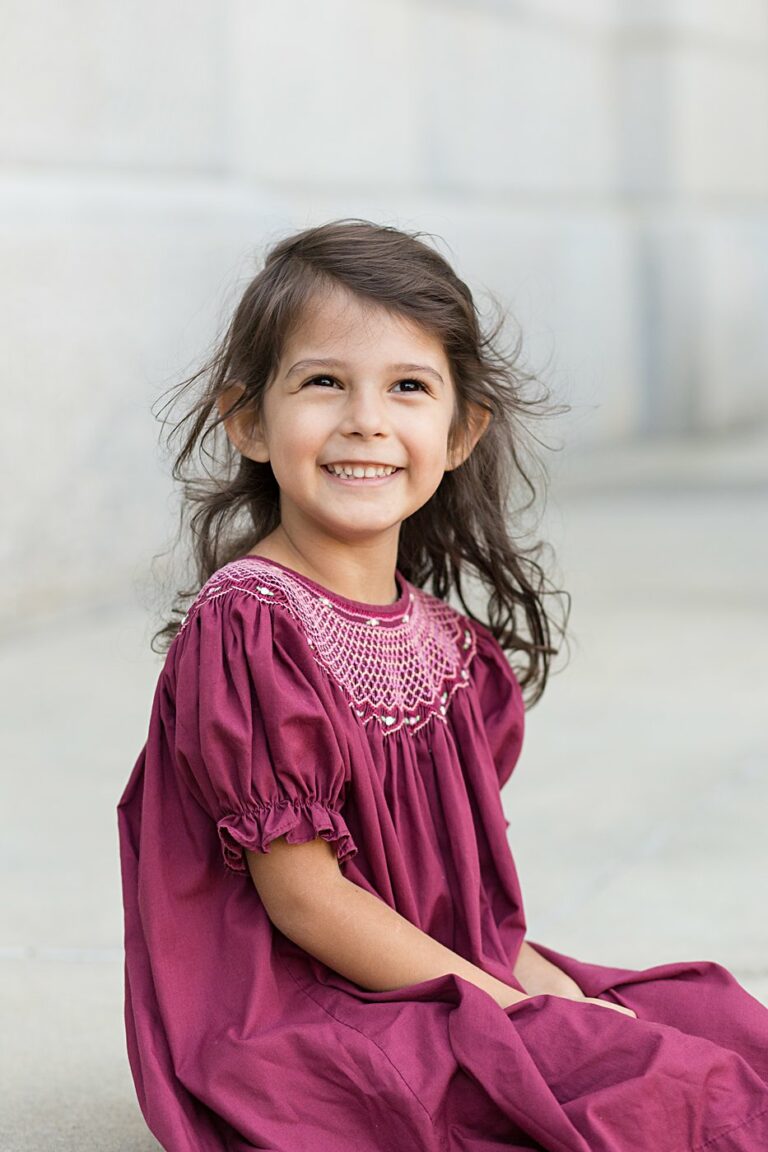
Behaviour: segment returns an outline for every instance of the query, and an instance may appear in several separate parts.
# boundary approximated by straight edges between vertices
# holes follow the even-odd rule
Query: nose
[[[350,391],[346,400],[340,431],[346,435],[361,435],[365,437],[386,434],[388,430],[388,421],[385,408],[385,401],[376,388],[358,388]]]

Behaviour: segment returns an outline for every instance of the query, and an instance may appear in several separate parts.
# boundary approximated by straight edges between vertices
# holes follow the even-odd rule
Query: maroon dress
[[[117,806],[125,921],[125,1021],[129,1061],[143,1118],[164,1148],[173,1152],[490,1152],[503,1149],[565,1152],[763,1152],[768,1148],[768,1011],[719,964],[704,960],[664,964],[640,971],[589,964],[532,941],[531,945],[573,977],[586,995],[627,1005],[638,1019],[597,1005],[541,994],[504,1008],[470,981],[451,973],[390,991],[367,991],[314,958],[272,926],[248,871],[243,849],[261,852],[279,835],[296,844],[319,836],[333,844],[342,873],[450,949],[521,991],[512,972],[527,925],[499,790],[514,770],[523,741],[524,709],[520,685],[491,631],[396,574],[399,598],[382,607],[346,599],[276,561],[247,556],[220,568],[201,589],[167,655],[154,696],[148,736]]]

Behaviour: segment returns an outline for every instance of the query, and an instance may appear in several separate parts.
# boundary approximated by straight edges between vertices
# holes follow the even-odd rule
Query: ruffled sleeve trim
[[[267,852],[272,841],[282,836],[291,844],[304,843],[318,837],[335,844],[338,862],[354,857],[358,850],[342,815],[327,803],[317,800],[281,800],[244,811],[226,814],[218,820],[217,827],[225,865],[235,873],[248,873],[248,868],[243,849],[259,852]]]

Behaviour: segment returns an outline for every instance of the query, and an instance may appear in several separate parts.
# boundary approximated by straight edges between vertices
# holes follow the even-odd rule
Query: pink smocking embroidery
[[[332,600],[291,573],[256,557],[231,562],[214,573],[200,591],[180,625],[182,630],[200,605],[237,589],[266,603],[283,607],[299,622],[314,657],[343,690],[352,709],[365,725],[374,718],[386,734],[402,729],[415,733],[434,716],[444,721],[453,692],[469,683],[469,666],[476,650],[476,637],[467,617],[440,599],[406,583],[408,598],[404,611],[378,616]]]

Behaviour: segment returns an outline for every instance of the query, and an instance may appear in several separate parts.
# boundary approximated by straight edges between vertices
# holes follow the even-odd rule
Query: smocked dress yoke
[[[172,1152],[490,1152],[503,1149],[579,1152],[765,1152],[768,1147],[768,1011],[720,965],[703,959],[636,970],[587,963],[530,940],[531,945],[573,977],[585,994],[632,1007],[638,1019],[593,1004],[538,994],[502,1009],[488,993],[452,972],[387,992],[364,989],[311,956],[272,925],[250,876],[243,851],[267,852],[277,836],[298,844],[320,836],[332,845],[343,874],[459,955],[522,992],[513,970],[527,926],[500,793],[520,758],[525,710],[518,678],[490,630],[397,574],[398,599],[375,606],[344,598],[274,560],[252,556],[227,564],[209,578],[188,611],[158,677],[146,739],[117,807],[125,929],[125,1021],[128,1057],[142,1114],[162,1146]]]

